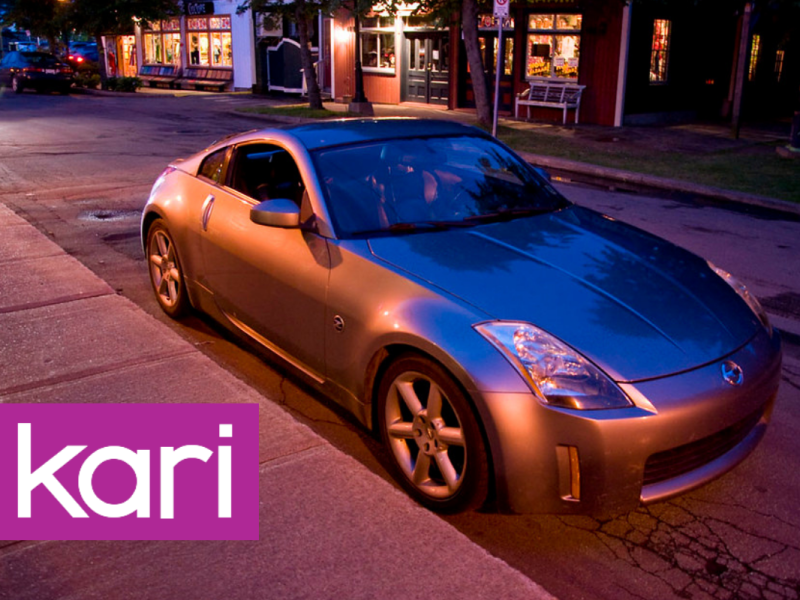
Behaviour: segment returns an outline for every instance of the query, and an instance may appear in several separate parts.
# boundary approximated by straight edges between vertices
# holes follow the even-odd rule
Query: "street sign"
[[[493,16],[501,18],[507,18],[509,15],[509,0],[494,0],[494,5]]]

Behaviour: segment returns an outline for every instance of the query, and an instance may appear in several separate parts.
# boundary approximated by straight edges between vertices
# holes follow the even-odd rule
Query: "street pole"
[[[498,17],[498,45],[496,63],[494,98],[493,117],[492,136],[497,137],[498,114],[499,110],[500,94],[500,85],[501,71],[503,63],[503,17]]]
[[[492,133],[493,137],[497,137],[497,130],[500,96],[500,79],[504,61],[503,44],[503,20],[509,16],[509,0],[494,0],[493,11],[493,15],[498,21],[498,41],[495,71],[495,82],[494,99],[493,120]]]
[[[355,43],[355,90],[353,99],[348,108],[348,111],[366,116],[372,116],[374,113],[372,105],[367,99],[364,91],[363,80],[363,73],[361,59],[360,20],[357,10],[354,15]]]

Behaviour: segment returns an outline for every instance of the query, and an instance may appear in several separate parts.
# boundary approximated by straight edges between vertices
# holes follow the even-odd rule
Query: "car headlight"
[[[573,409],[590,410],[631,407],[632,403],[617,385],[597,367],[579,353],[553,336],[530,324],[518,322],[489,322],[475,325],[475,329],[504,354],[526,380],[537,397],[546,404]]]
[[[716,266],[708,260],[707,265],[719,276],[734,289],[734,290],[745,302],[757,317],[771,336],[772,332],[772,327],[767,315],[757,298],[750,293],[746,285],[737,278],[726,271]]]

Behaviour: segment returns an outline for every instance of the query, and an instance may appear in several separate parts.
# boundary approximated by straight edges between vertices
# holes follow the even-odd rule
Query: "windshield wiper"
[[[425,233],[444,230],[454,227],[458,227],[469,226],[469,224],[461,221],[422,221],[418,222],[402,222],[393,224],[383,228],[364,230],[354,232],[350,235],[365,235],[385,233],[395,234],[414,233]]]
[[[527,208],[505,209],[489,213],[465,217],[463,221],[472,222],[479,222],[483,223],[512,220],[518,218],[542,214],[554,211],[555,207],[525,207]]]

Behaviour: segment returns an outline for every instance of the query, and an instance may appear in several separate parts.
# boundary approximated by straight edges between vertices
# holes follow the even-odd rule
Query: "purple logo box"
[[[257,404],[0,404],[0,540],[258,540],[259,509],[259,429]]]

